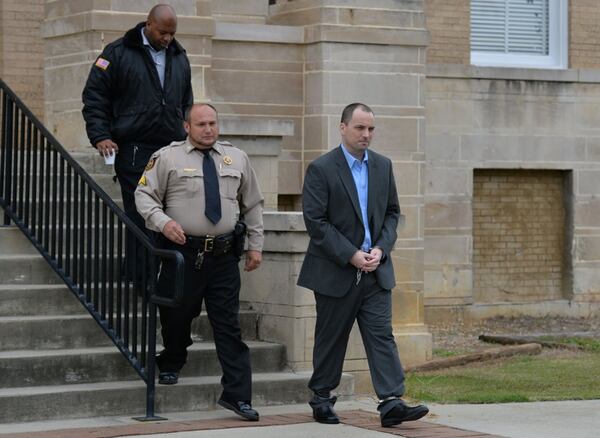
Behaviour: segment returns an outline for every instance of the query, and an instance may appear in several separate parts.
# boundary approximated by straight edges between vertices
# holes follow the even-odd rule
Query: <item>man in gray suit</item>
[[[317,315],[313,356],[313,374],[308,385],[314,394],[310,402],[315,420],[327,424],[335,424],[340,422],[333,408],[336,399],[330,392],[339,385],[349,336],[353,323],[357,319],[366,352],[373,385],[380,400],[378,407],[380,413],[382,426],[387,427],[421,418],[428,413],[428,408],[422,405],[411,407],[399,398],[404,394],[404,376],[392,330],[391,319],[391,290],[396,284],[390,255],[397,237],[396,230],[400,212],[391,160],[368,149],[375,129],[373,111],[365,104],[355,103],[344,108],[340,122],[341,145],[312,162],[307,169],[303,190],[303,213],[310,240],[297,285],[314,290]]]

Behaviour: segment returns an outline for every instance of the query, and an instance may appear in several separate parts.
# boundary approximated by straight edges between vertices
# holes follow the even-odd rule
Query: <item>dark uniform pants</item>
[[[192,345],[191,332],[192,320],[200,314],[203,301],[213,330],[215,346],[223,373],[221,381],[223,388],[222,398],[231,401],[251,401],[251,371],[249,350],[246,344],[242,341],[239,320],[239,295],[240,287],[239,258],[230,252],[220,256],[205,255],[201,269],[197,270],[194,266],[197,251],[168,242],[163,247],[180,251],[185,259],[184,297],[181,305],[175,308],[159,306],[164,350],[156,359],[160,371],[179,371],[186,362],[188,346]],[[159,293],[166,296],[174,283],[173,262],[163,261],[158,283]]]
[[[349,292],[342,297],[337,298],[315,293],[317,317],[315,331],[315,341],[313,355],[313,374],[309,382],[309,388],[315,393],[323,397],[328,397],[330,392],[339,385],[342,373],[344,359],[351,330],[355,320],[357,320],[366,353],[373,385],[377,396],[381,399],[401,396],[404,392],[404,376],[391,326],[391,291],[380,288],[373,273],[363,274],[358,286],[354,281]]]
[[[136,209],[134,193],[151,155],[162,146],[140,144],[142,145],[119,145],[119,152],[116,156],[115,163],[115,172],[119,182],[121,189],[124,210],[126,214],[141,230],[146,231],[145,222]],[[126,243],[126,261],[136,260],[141,262],[141,256],[142,247],[132,235],[127,234]],[[139,262],[137,267],[130,263],[125,270],[131,280],[134,276],[132,272],[136,271],[140,277],[143,267]],[[153,233],[147,232],[152,241]]]

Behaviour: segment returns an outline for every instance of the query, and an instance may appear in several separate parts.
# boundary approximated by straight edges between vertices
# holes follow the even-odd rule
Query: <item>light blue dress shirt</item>
[[[144,45],[148,47],[150,53],[155,64],[161,85],[164,89],[164,83],[166,60],[166,49],[161,49],[160,51],[156,51],[149,42],[144,33],[144,27],[142,27],[141,32]]]
[[[368,152],[366,149],[362,162],[351,155],[347,150],[343,144],[340,145],[352,174],[358,195],[362,219],[365,232],[365,236],[361,248],[363,251],[368,252],[371,248],[371,236],[367,214],[368,198]]]

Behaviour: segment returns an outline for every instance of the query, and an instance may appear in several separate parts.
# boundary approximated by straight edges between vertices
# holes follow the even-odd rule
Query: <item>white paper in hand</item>
[[[113,165],[115,161],[115,157],[116,155],[114,151],[114,150],[109,154],[104,155],[105,164],[108,165]]]

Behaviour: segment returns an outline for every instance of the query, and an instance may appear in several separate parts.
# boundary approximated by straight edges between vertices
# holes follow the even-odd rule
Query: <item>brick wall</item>
[[[439,63],[470,64],[470,0],[425,0],[425,11],[427,22],[427,27],[430,32],[431,37],[431,41],[427,51],[427,63]]]
[[[578,0],[569,2],[569,67],[572,68],[600,68],[600,3],[596,0]]]
[[[43,41],[40,34],[40,26],[44,18],[44,0],[1,0],[0,5],[0,76],[32,110],[39,117],[43,117],[44,105],[43,64],[44,50]]]
[[[470,46],[469,42],[470,32],[470,0],[425,0],[425,8],[428,29],[431,35],[431,41],[426,58],[428,63],[447,63],[470,64]],[[569,2],[569,68],[600,68],[600,3],[596,0],[578,0]]]
[[[564,259],[566,216],[563,200],[564,172],[547,170],[475,170],[473,185],[473,280],[475,302],[485,303],[501,301],[519,302],[548,299],[558,299],[563,297],[565,270]]]

